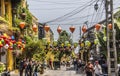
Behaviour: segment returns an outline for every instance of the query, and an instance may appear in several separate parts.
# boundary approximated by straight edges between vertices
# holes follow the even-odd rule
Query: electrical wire
[[[42,2],[54,4],[62,4],[63,5],[70,4],[74,5],[72,4],[81,4],[79,2],[81,1],[74,2],[76,1],[69,2],[71,1],[64,2],[66,1],[62,2],[64,1],[60,2],[48,1],[44,1],[38,0],[40,1],[36,0],[30,0],[33,1],[40,3],[39,2],[41,3]],[[87,2],[83,2],[81,3],[85,3]]]
[[[99,18],[100,14],[97,14],[101,11],[102,3],[103,5],[103,0],[102,1],[98,10],[94,21],[98,23]]]
[[[54,20],[48,21],[44,23],[50,23],[50,22],[61,21],[65,20],[67,18],[71,17],[79,13],[79,12],[83,11],[87,7],[94,3],[95,1],[84,7],[82,6],[83,8],[82,9],[79,9],[79,8],[81,8],[81,6],[72,11],[72,12],[68,13],[60,17],[58,17],[59,18],[53,19]],[[61,20],[61,19],[63,19]],[[88,4],[88,3],[87,3]],[[79,9],[79,10],[78,9]],[[76,11],[77,10],[77,11]]]
[[[48,23],[51,25],[82,25],[84,23],[70,23],[72,24],[68,23]],[[104,9],[106,8],[103,8],[101,13],[97,13],[102,15],[100,16],[102,19],[103,14],[105,14]],[[96,22],[88,22],[88,24],[92,24],[90,23],[94,24],[99,22],[98,21]],[[120,7],[116,7],[114,10],[119,8]],[[78,17],[78,18],[82,18],[83,17]],[[90,16],[94,14],[92,14],[88,16]],[[75,19],[76,19],[76,18],[72,18]],[[83,18],[84,17],[85,17],[84,15]],[[102,21],[101,19],[100,21]],[[87,16],[86,16],[86,17],[87,17]]]
[[[103,3],[103,0],[102,1],[99,8],[98,9],[96,15],[92,18],[91,23],[94,19],[94,21],[97,22],[97,18],[98,18],[100,14],[97,13],[99,13]],[[93,24],[90,24],[91,27]],[[96,18],[94,18],[94,17],[95,17]]]
[[[70,24],[66,23],[49,23],[49,25],[82,25],[84,23],[73,23],[75,24],[69,23]],[[93,22],[91,23],[95,23],[97,22]],[[88,21],[88,23],[89,23],[89,22]]]
[[[29,9],[31,10],[58,10],[62,9],[60,10],[67,9],[72,9],[77,7],[65,7],[63,8],[54,8],[44,9],[46,8],[42,9],[41,8]]]

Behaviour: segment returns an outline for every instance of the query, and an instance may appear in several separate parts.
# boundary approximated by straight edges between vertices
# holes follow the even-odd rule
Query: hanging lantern
[[[62,43],[61,45],[63,48],[64,44],[64,43]]]
[[[20,49],[21,47],[21,45],[19,43],[17,47]]]
[[[37,32],[37,27],[35,23],[32,28],[34,32]]]
[[[69,47],[72,45],[69,43],[66,45]]]
[[[96,38],[94,41],[94,45],[95,43],[97,45],[99,42],[98,38],[97,40]]]
[[[0,37],[0,40],[4,39]]]
[[[8,35],[5,33],[2,35],[5,36],[7,39]]]
[[[7,44],[3,47],[6,49],[10,48],[9,47],[9,45]]]
[[[0,44],[0,48],[3,47],[3,44]]]
[[[87,28],[84,24],[82,28],[83,33],[85,33],[87,30]]]
[[[11,39],[14,40],[16,38],[13,36],[11,36]]]
[[[2,35],[1,38],[6,39],[6,36]]]
[[[80,46],[83,47],[84,47],[84,43],[81,43]]]
[[[101,26],[100,24],[96,24],[95,27],[98,32]]]
[[[8,37],[8,40],[11,41],[13,39],[10,37]]]
[[[108,27],[111,31],[112,29],[112,24],[108,24]]]
[[[13,47],[11,46],[10,45],[8,49],[10,50],[13,50]]]
[[[63,29],[59,26],[58,25],[57,31],[59,34],[62,30]]]
[[[46,25],[45,24],[44,28],[47,33],[50,29],[50,26]]]
[[[98,4],[97,3],[94,5],[94,8],[97,12],[98,8]]]
[[[1,40],[2,44],[4,43],[4,39]]]
[[[85,46],[90,47],[91,44],[90,41],[86,40],[88,41],[85,41]]]
[[[25,26],[25,22],[20,22],[20,27],[22,30]]]
[[[14,40],[10,41],[14,44],[17,42]]]
[[[8,44],[9,44],[9,40],[7,39],[5,39],[5,43]]]
[[[72,26],[69,28],[70,30],[72,34],[75,30],[75,28],[76,27]]]
[[[105,35],[103,38],[104,41],[107,41],[107,37]]]

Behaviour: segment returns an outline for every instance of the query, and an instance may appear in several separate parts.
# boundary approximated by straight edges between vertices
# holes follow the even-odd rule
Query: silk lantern
[[[104,41],[107,41],[107,37],[105,35],[103,38]]]
[[[62,30],[63,29],[59,26],[58,25],[57,31],[59,34]]]
[[[75,30],[75,28],[76,27],[72,26],[69,28],[70,30],[72,34]]]
[[[14,40],[16,38],[13,36],[11,36],[11,39]]]
[[[47,33],[50,29],[50,26],[46,25],[45,24],[44,28]]]
[[[108,24],[108,27],[111,31],[112,29],[112,24]]]
[[[83,24],[82,31],[84,34],[87,30],[87,27],[84,25]]]
[[[88,41],[85,41],[85,46],[90,47],[91,44],[90,41],[86,40]]]
[[[34,32],[37,32],[37,27],[35,23],[32,28]]]
[[[95,27],[98,32],[101,26],[100,24],[96,24]]]
[[[25,26],[25,22],[20,22],[20,27],[22,30]]]
[[[3,44],[0,44],[0,48],[4,47],[3,46]]]
[[[80,46],[83,47],[84,47],[84,43],[81,43]]]
[[[99,42],[98,38],[97,40],[96,38],[94,41],[94,45],[95,43],[97,45]]]

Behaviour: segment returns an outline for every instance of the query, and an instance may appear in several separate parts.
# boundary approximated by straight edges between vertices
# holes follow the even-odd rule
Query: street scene
[[[120,76],[120,0],[0,0],[0,76]]]

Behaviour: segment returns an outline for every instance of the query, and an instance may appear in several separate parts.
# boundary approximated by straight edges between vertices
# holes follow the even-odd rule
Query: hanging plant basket
[[[20,15],[22,19],[25,19],[26,17],[26,13],[21,13]]]

